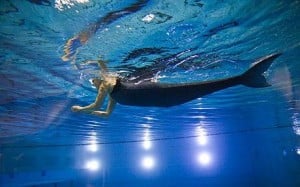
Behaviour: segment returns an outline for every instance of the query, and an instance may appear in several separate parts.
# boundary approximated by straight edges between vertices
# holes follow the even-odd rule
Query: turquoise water
[[[133,0],[127,1],[105,0],[101,1],[83,0],[32,0],[24,1],[2,0],[0,9],[0,186],[270,186],[300,186],[300,164],[300,36],[300,1],[245,1],[207,1],[195,0],[175,1]],[[85,64],[86,60],[104,59],[110,71],[123,76],[131,75],[136,80],[152,79],[167,83],[181,83],[212,80],[238,75],[246,71],[254,60],[276,52],[283,53],[264,74],[272,87],[262,88],[232,87],[178,106],[167,108],[126,106],[118,104],[109,118],[101,118],[86,114],[72,112],[70,108],[74,104],[87,105],[94,101],[97,91],[91,84],[90,79],[99,76],[99,68],[93,64]]]

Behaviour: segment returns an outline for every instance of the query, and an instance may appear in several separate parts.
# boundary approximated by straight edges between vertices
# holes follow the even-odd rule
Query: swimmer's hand
[[[107,117],[111,114],[112,106],[109,107],[110,109],[106,111],[91,111],[87,113],[90,113],[97,116],[102,117]],[[74,105],[76,106],[72,106],[71,109],[74,113],[75,112],[85,111],[85,108],[80,106]],[[108,104],[111,105],[113,104]]]
[[[85,112],[89,113],[95,110],[96,107],[98,107],[98,105],[94,103],[91,104],[87,106],[82,107],[82,106],[75,105],[71,107],[71,110],[74,112]]]
[[[73,112],[77,112],[82,110],[82,107],[75,105],[76,106],[72,106],[71,109]]]

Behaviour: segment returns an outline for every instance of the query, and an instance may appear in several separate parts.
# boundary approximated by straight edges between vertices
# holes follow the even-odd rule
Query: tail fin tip
[[[267,81],[263,74],[266,70],[267,71],[270,66],[274,61],[275,59],[279,57],[282,53],[274,53],[272,54],[259,59],[253,63],[252,64],[249,70],[245,72],[242,76],[242,84],[249,87],[260,88],[271,86]]]

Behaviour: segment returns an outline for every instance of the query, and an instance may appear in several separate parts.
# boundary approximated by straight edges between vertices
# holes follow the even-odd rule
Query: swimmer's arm
[[[108,117],[111,113],[113,110],[116,103],[116,101],[109,96],[109,101],[107,107],[105,111],[93,111],[92,114],[102,117]]]
[[[84,64],[98,63],[98,64],[100,68],[100,76],[105,78],[105,77],[108,72],[107,65],[106,67],[105,61],[101,60],[89,60],[84,62],[86,63]]]
[[[79,106],[72,106],[72,111],[76,112],[80,111],[84,112],[94,110],[95,108],[99,108],[102,105],[105,98],[107,94],[107,88],[103,85],[102,84],[99,88],[97,97],[96,98],[95,102],[89,105],[83,107]]]
[[[108,72],[107,67],[105,64],[106,63],[102,60],[98,60],[98,63],[100,67],[102,73],[107,73]]]

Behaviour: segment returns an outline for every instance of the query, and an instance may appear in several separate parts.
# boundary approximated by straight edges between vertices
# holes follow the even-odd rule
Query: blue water
[[[300,0],[255,1],[187,0],[183,1],[161,0],[130,0],[126,1],[108,0],[55,0],[2,0],[0,10],[0,186],[171,186],[300,186],[300,21]],[[92,64],[85,64],[86,60],[105,59],[110,71],[123,76],[130,74],[137,80],[152,79],[161,82],[181,83],[221,79],[241,74],[257,59],[276,52],[283,53],[264,74],[272,87],[262,88],[232,87],[178,106],[167,108],[126,106],[118,104],[109,118],[101,118],[81,113],[73,113],[70,109],[74,104],[86,105],[92,103],[97,93],[90,83],[90,79],[99,76],[99,68]],[[77,36],[83,37],[68,46],[68,42]]]

